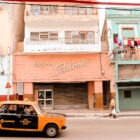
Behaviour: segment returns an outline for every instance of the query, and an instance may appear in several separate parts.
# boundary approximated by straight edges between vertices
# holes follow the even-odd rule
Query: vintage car
[[[63,114],[44,112],[39,106],[36,102],[28,101],[7,101],[3,102],[0,102],[0,130],[20,131],[27,131],[42,132],[48,137],[56,137],[59,131],[66,128],[65,123],[66,119],[66,115]]]

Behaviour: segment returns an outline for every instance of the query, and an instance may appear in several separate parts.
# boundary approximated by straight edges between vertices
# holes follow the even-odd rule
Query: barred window
[[[95,44],[95,32],[93,31],[65,31],[65,43],[68,44]]]
[[[31,40],[32,41],[38,41],[39,39],[39,32],[31,32],[30,34],[31,38],[30,36]]]
[[[58,32],[31,32],[30,35],[30,40],[33,41],[40,41],[38,40],[43,41],[54,40],[58,40]]]

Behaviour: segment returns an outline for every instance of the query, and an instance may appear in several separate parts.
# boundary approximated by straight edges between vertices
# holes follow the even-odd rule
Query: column
[[[39,102],[36,100],[38,99],[37,95],[38,97],[38,90],[34,90],[35,98],[35,102]]]
[[[117,80],[118,82],[118,63],[115,63],[115,84],[116,98],[116,111],[119,112],[120,112],[119,107],[119,94]]]
[[[93,101],[94,87],[94,82],[88,82],[88,99],[89,109],[93,109]]]
[[[24,93],[23,98],[25,99],[26,98],[31,101],[33,101],[34,97],[33,99],[33,83],[31,82],[25,82],[24,85]]]
[[[17,94],[17,83],[15,81],[13,84],[13,100],[16,100],[17,96],[16,98]]]
[[[103,110],[103,88],[102,81],[96,81],[94,82],[95,94],[95,109],[98,110]]]

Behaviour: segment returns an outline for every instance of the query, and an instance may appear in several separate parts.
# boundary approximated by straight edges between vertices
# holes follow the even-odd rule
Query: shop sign
[[[71,71],[72,70],[74,70],[78,68],[84,67],[88,65],[88,60],[84,60],[86,61],[82,61],[77,63],[71,62],[68,64],[64,62],[62,62],[58,64],[55,66],[54,67],[54,71],[55,69],[56,74],[59,74]],[[37,62],[33,65],[36,67],[52,67],[53,65],[54,64],[49,63]]]
[[[87,60],[82,62],[76,63],[71,63],[68,65],[65,64],[67,63],[59,63],[55,68],[56,74],[64,73],[78,68],[87,66],[88,65],[88,61]]]

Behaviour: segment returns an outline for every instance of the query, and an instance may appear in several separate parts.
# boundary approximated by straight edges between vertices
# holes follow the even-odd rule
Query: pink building
[[[62,5],[57,3],[55,4],[59,6],[50,6],[51,3],[47,3],[44,5],[33,5],[31,6],[27,5],[25,9],[25,34],[24,43],[22,42],[17,43],[17,50],[14,55],[13,66],[14,66],[13,71],[13,77],[14,93],[16,94],[18,89],[20,88],[24,97],[37,102],[45,109],[64,109],[83,108],[87,108],[91,109],[93,108],[101,110],[108,106],[111,91],[110,90],[110,72],[108,54],[104,53],[101,53],[101,48],[99,36],[99,29],[98,10],[91,7],[91,5],[86,5],[83,7],[79,7],[79,5],[72,5],[68,4]]]

